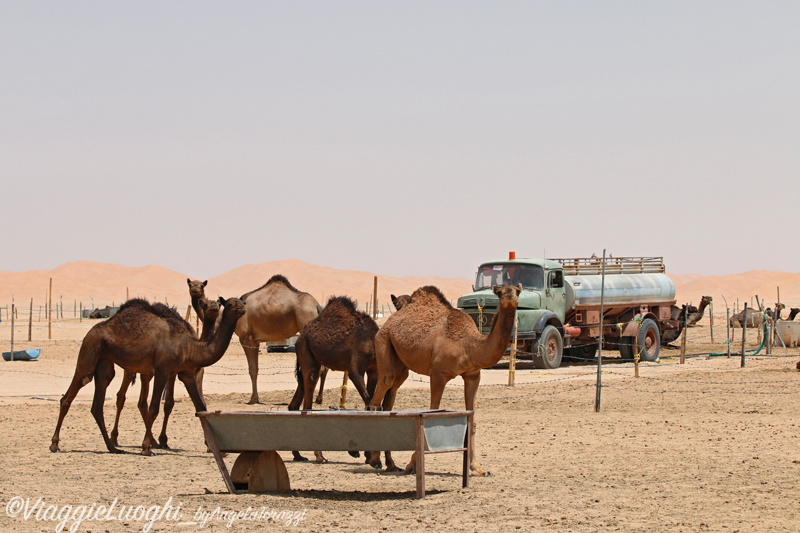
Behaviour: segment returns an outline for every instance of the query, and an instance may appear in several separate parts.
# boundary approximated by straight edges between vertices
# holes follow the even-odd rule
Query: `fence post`
[[[714,317],[713,300],[709,303],[710,311],[710,334],[711,342],[713,345],[714,341]]]
[[[727,356],[730,360],[731,356],[731,352],[730,325],[730,309],[726,306],[726,318],[727,316],[726,324],[726,328],[727,334],[726,338],[727,352]]]
[[[748,315],[747,313],[748,305],[746,301],[744,304],[744,316],[743,327],[742,342],[741,365],[742,369],[745,365],[746,340],[747,324]]]
[[[508,382],[508,386],[515,386],[515,375],[516,357],[517,343],[518,321],[518,316],[515,310],[514,336],[513,341],[510,352],[509,371]]]
[[[29,319],[28,336],[28,341],[32,341],[32,314],[33,302],[33,298],[31,298],[30,305]]]
[[[48,295],[48,314],[47,312],[48,318],[48,339],[51,340],[52,338],[52,278],[50,278],[50,287]]]
[[[688,324],[689,308],[688,304],[684,306],[684,333],[681,347],[680,364],[685,364],[685,357],[686,347],[688,332]]]
[[[606,256],[606,249],[604,249],[603,253],[601,275],[601,291],[600,314],[600,335],[598,351],[597,378],[595,412],[600,412],[601,395],[602,383],[601,384],[602,362],[603,335],[604,319],[603,321],[604,310],[604,285]]]
[[[14,315],[15,315],[14,311],[15,307],[14,298],[12,295],[11,314],[10,313],[11,330],[11,340],[10,357],[10,361],[13,362],[14,360],[14,321],[15,323]]]

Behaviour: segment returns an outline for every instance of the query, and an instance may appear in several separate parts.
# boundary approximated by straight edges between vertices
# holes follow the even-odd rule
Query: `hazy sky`
[[[0,2],[0,210],[3,248],[0,271],[50,269],[69,261],[86,260],[136,266],[156,264],[199,278],[213,277],[246,264],[294,258],[320,265],[400,276],[472,277],[478,263],[517,252],[518,257],[588,256],[606,249],[615,255],[662,255],[673,273],[727,274],[754,269],[800,272],[800,2],[596,1],[210,2],[193,0],[181,2]]]

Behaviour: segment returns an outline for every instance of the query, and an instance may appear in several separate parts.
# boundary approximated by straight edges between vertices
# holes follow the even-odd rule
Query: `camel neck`
[[[207,356],[200,361],[198,361],[199,365],[204,367],[212,365],[221,359],[228,347],[232,337],[237,319],[231,316],[226,307],[222,315],[222,319],[219,326],[214,333],[210,340],[204,343],[208,349]]]
[[[497,317],[491,331],[485,339],[485,349],[480,351],[481,356],[474,358],[474,362],[481,368],[488,368],[494,365],[502,358],[506,351],[514,325],[516,314],[516,306],[512,304],[504,304],[501,302]]]

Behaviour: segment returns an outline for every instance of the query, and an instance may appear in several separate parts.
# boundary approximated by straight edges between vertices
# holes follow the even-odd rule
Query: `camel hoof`
[[[480,471],[473,471],[471,475],[475,477],[495,477],[492,473],[488,471],[484,472]]]
[[[320,459],[315,460],[315,463],[320,464],[325,464],[329,462],[328,459],[324,458]]]
[[[259,404],[261,403],[258,398],[259,397],[251,397],[251,399],[246,403],[249,405]]]
[[[350,451],[348,452],[350,456],[356,458],[360,457],[360,452],[356,451]]]
[[[298,456],[293,457],[293,461],[298,462],[306,462],[309,460],[305,457],[301,456],[298,455]]]
[[[53,453],[59,452],[60,450],[57,444],[51,444],[49,447],[50,451]]]
[[[141,455],[146,456],[153,456],[155,455],[153,451],[152,453],[152,450],[142,450]],[[121,449],[119,453],[122,453]]]
[[[377,470],[381,470],[383,466],[381,462],[380,461],[374,464],[370,464],[373,468]]]
[[[125,453],[124,450],[114,447],[112,447],[107,450],[111,453],[118,454],[123,454]]]

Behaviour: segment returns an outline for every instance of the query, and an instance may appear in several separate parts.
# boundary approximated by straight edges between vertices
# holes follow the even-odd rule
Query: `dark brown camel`
[[[236,333],[245,352],[252,386],[252,392],[249,404],[259,403],[257,387],[259,346],[261,342],[282,341],[302,331],[306,324],[318,316],[321,309],[318,303],[312,295],[298,290],[282,275],[274,275],[261,287],[245,294],[240,298],[247,303],[245,314],[236,325]]]
[[[695,327],[696,325],[703,317],[705,308],[712,302],[712,296],[703,296],[700,303],[699,307],[695,309],[694,308],[690,308],[687,322],[686,327]]]
[[[121,385],[117,395],[115,420],[110,436],[111,441],[114,446],[118,446],[118,431],[120,416],[126,400],[126,394],[129,386],[135,382],[136,374],[125,370]],[[174,406],[174,389],[176,376],[172,376],[166,385],[164,399],[164,414],[161,433],[157,442],[151,442],[152,447],[168,449],[166,429],[169,417]],[[217,321],[220,316],[220,302],[206,300],[199,303],[200,308],[208,319],[203,321],[203,329],[199,340],[206,342],[210,340],[213,334]],[[138,403],[138,407],[143,419],[147,420],[148,405],[147,400],[150,382],[154,374],[143,374],[140,376],[141,382],[141,389]],[[197,384],[199,395],[203,397],[201,386],[202,380],[196,376],[195,380]],[[132,302],[141,304],[144,300],[132,300]],[[202,373],[203,369],[199,368],[197,374]]]
[[[789,321],[793,321],[795,317],[799,314],[800,314],[800,308],[790,308],[790,313],[786,320]]]
[[[522,284],[515,286],[492,287],[498,299],[499,310],[489,335],[482,335],[473,320],[464,312],[453,308],[437,287],[428,286],[418,289],[412,294],[410,302],[390,317],[376,335],[375,343],[378,384],[369,405],[391,411],[397,391],[407,377],[410,369],[419,374],[430,376],[431,394],[430,408],[438,410],[446,383],[459,375],[463,378],[466,410],[473,410],[480,378],[480,371],[497,363],[506,352],[514,325],[519,295],[522,289]],[[483,474],[475,456],[475,446],[471,445],[470,469],[475,474]],[[389,452],[385,452],[387,470],[397,469]],[[379,459],[373,451],[369,463],[377,467]],[[405,471],[412,471],[416,465],[414,456]],[[474,430],[470,438],[474,441]]]
[[[297,359],[296,370],[298,385],[294,396],[289,405],[289,410],[299,410],[302,401],[303,409],[307,410],[312,407],[312,396],[320,370],[323,365],[329,369],[346,372],[355,386],[366,406],[368,406],[371,395],[374,391],[377,377],[375,362],[374,340],[378,327],[374,320],[366,314],[357,310],[354,302],[349,297],[341,296],[330,298],[318,317],[308,323],[300,335],[295,346]],[[293,452],[295,460],[306,460],[297,452]],[[318,453],[317,462],[323,462],[324,458]],[[367,376],[367,384],[363,383],[365,372]]]
[[[197,389],[194,377],[197,369],[214,364],[223,356],[229,344],[237,322],[245,312],[245,303],[239,299],[231,298],[227,300],[219,299],[224,308],[221,323],[211,339],[205,342],[198,340],[192,327],[174,311],[164,306],[151,305],[144,301],[132,304],[110,319],[93,327],[84,338],[78,356],[75,373],[67,391],[61,400],[59,417],[50,447],[51,452],[59,451],[59,439],[61,426],[73,400],[81,388],[95,379],[95,390],[91,411],[100,429],[108,450],[113,453],[123,453],[111,441],[106,429],[103,414],[105,392],[115,373],[114,364],[118,365],[128,372],[154,375],[153,391],[145,422],[146,432],[142,447],[142,455],[151,455],[152,426],[158,414],[161,395],[170,378],[176,375],[184,384],[197,411],[205,410],[206,406]]]

